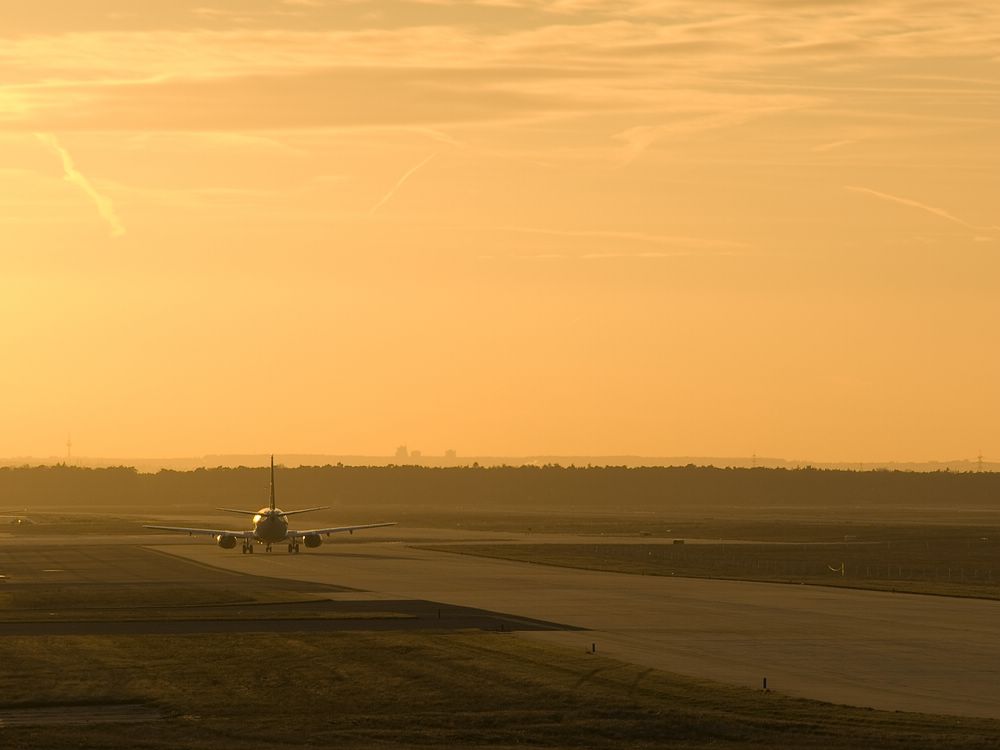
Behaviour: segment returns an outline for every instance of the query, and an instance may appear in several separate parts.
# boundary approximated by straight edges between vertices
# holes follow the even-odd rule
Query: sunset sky
[[[1000,458],[1000,4],[990,0],[698,0],[510,0],[413,2],[345,0],[0,0],[0,224],[2,335],[0,456],[59,455],[69,433],[80,456],[170,456],[249,452],[389,454],[402,442],[427,454],[534,454],[763,455],[826,461]]]

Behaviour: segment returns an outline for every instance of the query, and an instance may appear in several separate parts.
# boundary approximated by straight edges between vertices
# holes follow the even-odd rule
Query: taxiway
[[[490,610],[587,630],[522,633],[522,637],[544,639],[586,651],[595,645],[601,654],[644,666],[756,688],[766,676],[770,688],[783,693],[838,703],[886,709],[1000,718],[996,687],[1000,679],[1000,602],[807,586],[643,576],[561,568],[418,549],[390,540],[404,530],[374,530],[368,543],[329,544],[303,555],[272,554],[232,555],[210,544],[171,544],[157,549],[225,570],[361,589],[390,600],[417,599]]]

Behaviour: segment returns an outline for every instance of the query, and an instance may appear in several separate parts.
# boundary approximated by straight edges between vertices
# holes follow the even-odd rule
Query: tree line
[[[300,507],[304,504],[328,504],[478,510],[655,510],[695,506],[803,506],[981,508],[1000,506],[1000,473],[871,471],[765,468],[568,466],[469,467],[359,466],[327,465],[277,469],[278,507]],[[88,468],[57,465],[28,467],[0,467],[0,505],[4,508],[40,508],[46,506],[122,506],[144,511],[175,506],[235,504],[253,510],[268,501],[268,468],[244,467],[139,473],[132,467]]]

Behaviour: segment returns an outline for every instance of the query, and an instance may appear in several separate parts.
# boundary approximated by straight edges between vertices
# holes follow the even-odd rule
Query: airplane
[[[393,522],[301,530],[289,530],[287,516],[326,509],[328,505],[298,510],[284,511],[275,506],[274,459],[272,454],[270,481],[270,506],[254,511],[220,508],[216,510],[252,516],[253,529],[244,531],[163,526],[159,525],[144,525],[144,528],[185,533],[192,535],[209,535],[214,537],[218,545],[224,549],[234,549],[238,540],[242,540],[242,554],[254,553],[254,543],[265,545],[265,551],[270,552],[273,544],[288,542],[288,553],[300,553],[300,540],[308,549],[321,546],[323,535],[346,532],[352,534],[357,530],[397,525]]]

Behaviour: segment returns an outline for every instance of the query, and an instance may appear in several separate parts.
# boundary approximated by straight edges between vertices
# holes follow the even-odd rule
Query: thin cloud
[[[631,259],[652,259],[675,258],[704,257],[734,256],[738,254],[730,251],[717,252],[675,251],[670,252],[656,251],[633,253],[589,253],[578,256],[584,260],[608,260]]]
[[[506,7],[503,24],[481,26],[480,15],[458,0],[437,0],[453,6],[438,22],[409,26],[364,22],[360,28],[345,28],[341,0],[272,0],[267,11],[225,11],[206,0],[201,13],[234,13],[254,20],[211,31],[188,4],[157,0],[161,9],[141,32],[107,31],[97,17],[45,19],[45,34],[0,31],[5,65],[14,72],[0,97],[0,129],[32,132],[77,129],[207,132],[447,123],[494,125],[514,119],[587,114],[601,118],[601,138],[609,113],[652,120],[619,134],[620,160],[628,164],[662,139],[687,133],[670,125],[685,111],[732,113],[756,108],[764,92],[800,92],[810,96],[786,97],[785,108],[823,108],[824,114],[889,118],[920,116],[952,121],[989,121],[990,90],[970,84],[959,89],[945,81],[928,89],[956,101],[931,113],[904,107],[887,96],[858,100],[859,91],[908,97],[922,91],[899,86],[891,59],[948,60],[978,58],[979,67],[959,66],[961,70],[985,70],[994,56],[1000,16],[977,0],[924,4],[917,10],[903,0],[853,5],[851,14],[817,14],[824,0],[760,2],[747,14],[745,1],[715,0],[683,8],[656,0],[483,0],[475,4]],[[803,59],[813,67],[818,54],[835,66],[821,75],[803,75]],[[701,119],[692,132],[741,123]],[[775,27],[790,54],[764,54],[775,45]],[[740,91],[745,101],[704,101],[708,98],[730,99]],[[581,13],[580,22],[566,23],[565,13]],[[117,84],[126,70],[139,81]],[[355,86],[362,75],[381,79]],[[852,51],[857,42],[869,52],[864,56]],[[330,49],[337,49],[336,67],[331,64]],[[370,97],[371,90],[387,91],[384,97]]]
[[[613,139],[623,144],[618,153],[619,166],[627,166],[662,139],[671,136],[690,136],[713,130],[739,126],[761,117],[777,115],[811,106],[815,102],[807,98],[786,97],[780,103],[772,97],[766,104],[756,103],[744,97],[728,97],[728,102],[721,97],[713,95],[702,99],[705,105],[719,107],[721,110],[709,115],[695,117],[666,125],[636,126],[612,135]]]
[[[826,152],[834,150],[854,144],[858,142],[857,139],[845,139],[814,146],[811,150],[814,152]]]
[[[527,255],[517,255],[511,257],[516,260],[556,260],[579,261],[649,260],[662,259],[699,258],[738,257],[739,253],[728,251],[704,252],[678,250],[680,251],[657,251],[614,253],[592,253],[578,254],[556,253],[539,253]],[[478,256],[482,259],[495,257],[493,256]]]
[[[99,192],[93,185],[88,178],[77,170],[71,156],[61,145],[53,134],[36,133],[36,138],[61,160],[64,172],[64,179],[78,187],[94,204],[99,214],[109,226],[111,237],[121,237],[126,233],[126,229],[118,216],[111,200]]]
[[[379,208],[386,204],[405,183],[409,178],[433,159],[437,154],[432,152],[429,156],[403,174],[395,184],[369,211],[369,215],[375,215]]]
[[[681,236],[661,235],[636,232],[601,230],[569,230],[514,226],[503,226],[496,229],[507,232],[587,239],[608,239],[668,246],[734,249],[746,248],[747,244],[733,241]]]
[[[854,186],[844,186],[848,190],[869,195],[882,200],[913,208],[933,215],[971,230],[980,231],[997,231],[1000,227],[994,225],[988,226],[976,225],[966,221],[945,210],[909,199],[885,193],[864,187]]]

